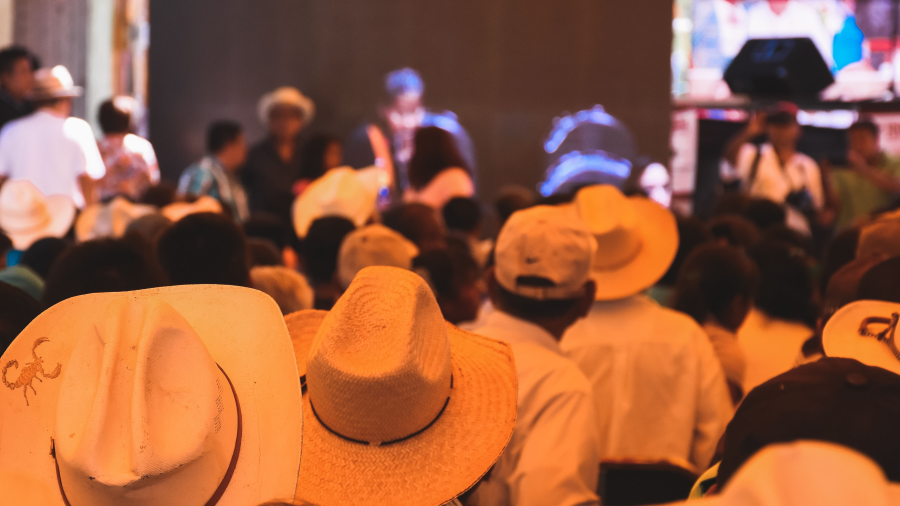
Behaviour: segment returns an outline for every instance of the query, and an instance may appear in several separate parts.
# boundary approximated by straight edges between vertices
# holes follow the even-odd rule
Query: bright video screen
[[[895,82],[900,81],[897,56],[898,44],[898,20],[900,16],[900,0],[675,0],[674,6],[672,70],[674,96],[707,100],[724,100],[730,97],[730,91],[722,79],[723,73],[748,39],[760,39],[807,37],[812,40],[835,75],[836,83],[823,93],[823,99],[850,101],[894,98]]]

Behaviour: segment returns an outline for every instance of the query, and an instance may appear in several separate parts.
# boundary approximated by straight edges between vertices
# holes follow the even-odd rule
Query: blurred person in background
[[[706,229],[705,223],[694,217],[676,217],[679,237],[678,249],[670,267],[660,280],[648,290],[647,295],[663,307],[672,307],[673,302],[672,298],[678,276],[685,261],[696,248],[711,241],[713,237]]]
[[[255,214],[242,224],[247,238],[257,238],[269,240],[280,252],[282,260],[281,264],[290,269],[297,269],[298,263],[296,238],[290,226],[274,215],[266,214]]]
[[[473,198],[455,197],[446,204],[441,212],[449,234],[456,237],[465,242],[473,259],[483,268],[485,267],[494,244],[492,239],[482,240],[484,221],[479,202]]]
[[[250,285],[249,265],[247,255],[246,239],[242,230],[230,219],[220,214],[208,213],[190,214],[176,223],[163,233],[159,240],[157,251],[158,258],[172,285],[209,284],[229,285],[246,287]]]
[[[29,115],[33,110],[27,101],[34,85],[34,73],[40,66],[36,57],[26,48],[19,46],[10,46],[0,50],[0,130],[10,121]]]
[[[454,197],[472,197],[475,192],[474,184],[470,173],[454,142],[452,135],[439,127],[422,127],[414,133],[414,151],[408,167],[409,186],[404,193],[404,202],[419,202],[440,210]]]
[[[305,277],[293,270],[280,266],[259,266],[251,268],[250,275],[253,288],[261,291],[273,298],[278,305],[283,315],[287,315],[297,311],[313,309],[314,301],[314,293]]]
[[[397,206],[384,213],[382,220],[384,225],[398,232],[411,241],[423,252],[433,249],[440,249],[446,247],[446,229],[441,217],[434,208],[420,203],[410,203]]]
[[[198,162],[186,168],[179,179],[178,194],[183,197],[192,197],[209,196],[220,201],[229,208],[233,217],[240,222],[248,219],[250,215],[246,193],[237,172],[247,159],[247,148],[246,141],[241,125],[231,121],[217,121],[208,126],[206,143],[207,155]]]
[[[300,242],[298,252],[301,270],[305,275],[315,292],[314,309],[330,310],[343,292],[337,277],[337,271],[339,251],[346,236],[357,229],[353,222],[345,218],[334,216],[315,219],[310,226],[306,235]]]
[[[426,280],[434,293],[445,320],[455,325],[465,322],[475,321],[478,317],[480,308],[485,291],[481,279],[479,266],[468,252],[468,246],[457,239],[449,238],[447,242],[459,241],[461,247],[433,250],[419,255],[413,262],[413,270]]]
[[[159,168],[155,152],[150,142],[134,134],[134,116],[137,103],[132,97],[118,96],[105,101],[99,108],[98,118],[104,137],[98,144],[106,169],[106,175],[97,182],[98,196],[104,201],[119,195],[127,196],[133,202],[137,202],[142,198],[149,187],[160,182]]]
[[[41,313],[43,309],[39,301],[35,299],[22,290],[6,283],[0,282],[0,357],[7,348],[29,323]]]
[[[294,194],[300,194],[306,185],[322,176],[328,171],[343,165],[343,147],[340,139],[336,136],[325,133],[319,133],[310,136],[306,141],[301,150],[300,181],[295,183]],[[296,185],[302,185],[299,189]]]

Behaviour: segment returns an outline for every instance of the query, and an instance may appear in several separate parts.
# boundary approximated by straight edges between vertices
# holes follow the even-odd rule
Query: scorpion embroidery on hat
[[[37,355],[36,350],[39,345],[45,342],[49,342],[49,338],[43,337],[35,341],[32,348],[33,361],[26,364],[20,373],[19,378],[13,383],[8,382],[6,377],[8,369],[11,367],[18,369],[18,360],[11,360],[2,368],[2,372],[0,378],[5,385],[12,390],[22,387],[27,406],[30,406],[27,396],[27,389],[30,387],[35,395],[38,395],[33,386],[33,380],[36,379],[42,383],[41,377],[48,379],[53,379],[59,377],[61,370],[61,364],[57,364],[55,369],[49,373],[44,372],[43,365],[43,359]]]

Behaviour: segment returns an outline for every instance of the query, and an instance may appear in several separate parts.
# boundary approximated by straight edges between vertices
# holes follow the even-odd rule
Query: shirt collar
[[[559,343],[553,336],[543,328],[531,322],[521,319],[495,308],[493,313],[488,317],[486,322],[485,327],[495,327],[500,328],[509,333],[507,337],[510,342],[521,343],[529,343],[538,345],[557,354],[562,355]]]

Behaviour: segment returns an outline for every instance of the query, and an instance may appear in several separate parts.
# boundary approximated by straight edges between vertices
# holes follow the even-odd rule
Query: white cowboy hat
[[[118,293],[93,294],[67,299],[44,312],[21,333],[2,356],[0,377],[7,388],[0,389],[0,470],[21,469],[57,485],[52,502],[46,505],[145,506],[150,504],[241,506],[294,495],[302,442],[301,392],[290,341],[279,309],[271,299],[258,291],[236,287],[197,285]]]
[[[598,243],[598,248],[592,267],[592,277],[597,284],[596,300],[603,301],[622,299],[639,293],[655,284],[668,270],[677,252],[679,241],[676,219],[671,212],[652,200],[641,197],[626,198],[615,186],[599,185],[585,188],[579,191],[575,199],[574,205],[582,219],[587,223]]]
[[[308,124],[313,121],[315,114],[315,106],[313,101],[297,89],[293,87],[279,87],[275,90],[262,96],[259,101],[257,111],[259,120],[263,125],[267,125],[269,121],[269,115],[272,108],[278,105],[285,105],[292,106],[300,110],[303,116],[304,124]]]
[[[830,318],[823,331],[823,346],[826,356],[854,359],[867,365],[882,368],[900,374],[900,341],[895,341],[895,333],[900,314],[900,304],[878,301],[855,301],[841,308]]]
[[[38,69],[34,75],[34,86],[29,95],[30,100],[45,100],[59,98],[72,98],[81,96],[84,88],[74,85],[74,81],[66,66],[58,65],[54,67]]]
[[[117,197],[107,204],[96,204],[89,206],[80,213],[75,224],[75,236],[79,243],[101,238],[121,238],[125,233],[130,223],[140,217],[156,213],[156,207],[148,205],[133,204],[124,197]]]
[[[305,237],[313,221],[319,218],[330,216],[339,216],[349,219],[358,227],[364,225],[376,212],[377,194],[361,180],[355,170],[349,167],[339,167],[331,170],[311,183],[306,189],[294,202],[292,208],[293,222],[296,234],[301,238]]]
[[[362,270],[331,312],[305,311],[288,316],[300,373],[306,376],[304,448],[296,498],[316,504],[352,506],[377,504],[435,506],[445,504],[475,485],[498,459],[512,435],[516,416],[516,373],[509,345],[460,330],[444,321],[430,288],[423,279],[409,271],[391,267],[373,267]]]
[[[205,213],[210,213],[221,214],[223,211],[222,204],[217,200],[209,196],[202,196],[193,202],[176,202],[163,207],[160,211],[160,213],[174,223],[192,214]]]
[[[28,180],[12,180],[5,183],[0,188],[0,229],[10,237],[16,250],[25,250],[36,240],[46,237],[64,237],[72,224],[76,210],[75,205],[70,197],[62,195],[45,196]]]

